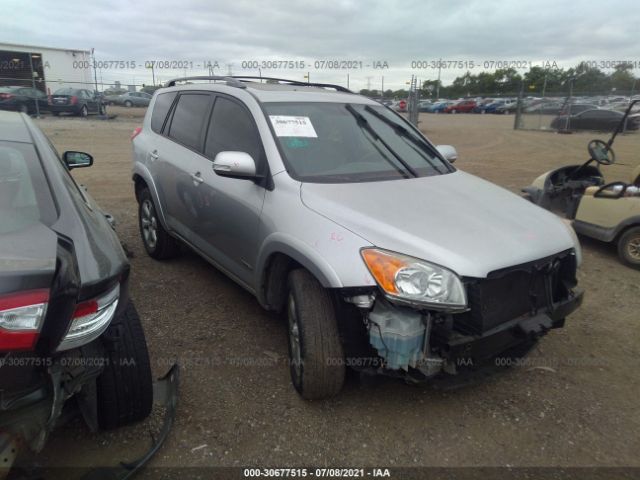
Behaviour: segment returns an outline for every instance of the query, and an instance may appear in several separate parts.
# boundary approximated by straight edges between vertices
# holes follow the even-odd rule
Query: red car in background
[[[453,104],[447,107],[442,111],[445,113],[468,113],[472,112],[475,107],[477,106],[477,102],[474,100],[463,100]]]

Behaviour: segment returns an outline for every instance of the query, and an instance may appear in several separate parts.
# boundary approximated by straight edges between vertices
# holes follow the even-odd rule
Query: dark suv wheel
[[[149,357],[143,329],[137,312],[134,306],[130,301],[123,313],[113,319],[108,329],[101,337],[106,350],[106,365],[104,370],[97,380],[98,421],[101,429],[111,429],[130,424],[144,419],[151,413],[153,399],[153,385]]]

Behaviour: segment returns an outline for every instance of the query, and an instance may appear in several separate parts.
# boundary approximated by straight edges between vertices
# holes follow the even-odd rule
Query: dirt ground
[[[474,386],[448,392],[384,379],[372,383],[350,378],[342,394],[333,400],[309,403],[300,399],[291,386],[286,361],[287,341],[285,324],[263,310],[250,295],[191,252],[169,262],[156,262],[146,255],[138,234],[137,211],[131,179],[131,131],[142,122],[143,109],[111,108],[120,117],[110,121],[48,118],[37,121],[60,151],[79,148],[95,155],[94,167],[73,172],[105,210],[116,216],[119,235],[133,252],[131,294],[142,316],[156,376],[160,376],[176,358],[182,363],[180,401],[175,425],[164,447],[151,462],[152,466],[560,466],[640,466],[640,375],[640,272],[619,264],[614,247],[583,239],[584,261],[579,276],[586,293],[584,306],[567,320],[566,328],[549,333],[524,364]],[[455,145],[461,157],[455,166],[517,192],[551,167],[585,161],[587,140],[605,135],[586,133],[567,135],[512,130],[513,116],[473,115],[422,115],[421,127],[435,143]],[[148,442],[145,424],[101,434],[90,434],[79,420],[58,429],[39,459],[42,466],[80,466],[113,465],[142,453]],[[624,135],[615,142],[619,165],[605,168],[608,180],[624,179],[638,159],[640,135]]]

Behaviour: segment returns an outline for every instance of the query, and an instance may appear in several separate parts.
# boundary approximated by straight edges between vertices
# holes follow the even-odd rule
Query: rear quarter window
[[[151,119],[151,129],[157,133],[161,133],[168,113],[177,94],[177,92],[171,92],[167,93],[159,94],[155,102]]]

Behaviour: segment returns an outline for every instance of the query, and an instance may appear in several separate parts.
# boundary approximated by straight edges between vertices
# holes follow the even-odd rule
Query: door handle
[[[200,184],[204,182],[204,180],[201,176],[200,172],[196,172],[196,173],[191,174],[191,177],[195,184]]]
[[[149,153],[149,157],[153,160],[157,160],[159,156],[157,152],[157,150],[153,150],[155,151]]]

